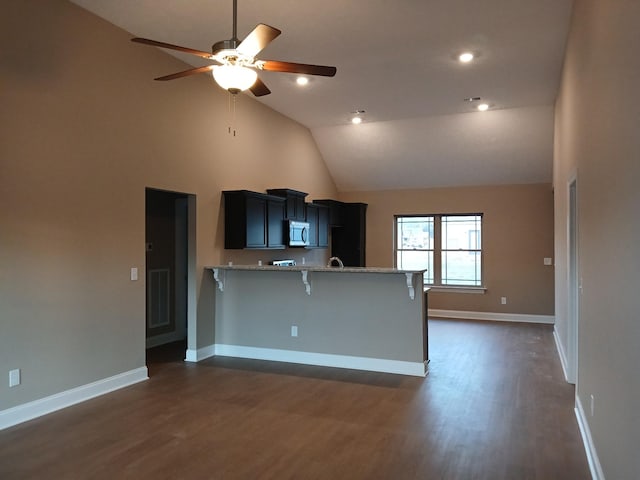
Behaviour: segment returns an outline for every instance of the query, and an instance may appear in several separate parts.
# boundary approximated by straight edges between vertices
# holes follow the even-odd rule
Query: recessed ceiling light
[[[296,82],[298,85],[302,86],[307,85],[309,81],[307,77],[305,77],[299,76],[301,77],[297,77]]]
[[[362,123],[363,119],[362,115],[365,113],[365,110],[357,110],[352,112],[351,112],[353,116],[351,118],[351,122],[356,125]]]
[[[478,104],[477,109],[480,111],[485,111],[489,109],[489,105],[485,103],[483,103],[479,105]]]
[[[460,62],[464,63],[468,63],[472,61],[474,58],[474,54],[471,52],[464,52],[460,54],[458,58]]]

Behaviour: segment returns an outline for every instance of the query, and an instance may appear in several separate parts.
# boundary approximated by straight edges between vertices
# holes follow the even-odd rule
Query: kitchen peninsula
[[[215,343],[207,355],[230,356],[375,371],[420,376],[426,375],[428,359],[426,314],[426,295],[423,291],[423,271],[411,271],[386,268],[340,268],[300,265],[283,267],[255,265],[221,265],[208,267],[216,280]]]

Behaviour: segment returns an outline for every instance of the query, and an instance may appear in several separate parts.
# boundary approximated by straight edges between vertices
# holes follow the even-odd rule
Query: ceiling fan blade
[[[272,71],[290,73],[295,73],[311,75],[315,75],[333,77],[337,71],[336,67],[304,64],[269,60],[260,61],[260,68],[267,71]]]
[[[137,37],[131,39],[131,41],[148,45],[164,48],[175,50],[199,56],[204,58],[211,59],[213,57],[212,53],[197,50],[186,47],[179,46],[166,43],[144,38]]]
[[[159,81],[164,81],[171,80],[191,75],[196,74],[207,72],[213,69],[214,65],[206,66],[195,68],[190,69],[172,74],[153,79]]]
[[[271,93],[271,92],[268,87],[264,84],[260,78],[257,78],[255,83],[250,87],[250,91],[252,92],[254,96],[258,97],[267,95]]]
[[[275,28],[265,24],[258,24],[253,31],[248,34],[242,42],[238,45],[237,50],[240,54],[250,57],[254,57],[268,45],[272,41],[281,34],[281,31]]]

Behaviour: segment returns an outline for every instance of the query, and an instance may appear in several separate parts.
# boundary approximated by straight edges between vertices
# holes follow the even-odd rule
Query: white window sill
[[[440,286],[424,285],[425,292],[427,290],[431,292],[442,293],[451,293],[474,294],[486,294],[486,287],[460,286]]]

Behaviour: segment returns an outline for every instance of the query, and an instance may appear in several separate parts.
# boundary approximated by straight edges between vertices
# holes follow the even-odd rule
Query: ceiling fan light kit
[[[255,70],[241,66],[229,64],[213,66],[212,73],[215,80],[221,87],[233,94],[235,94],[248,89],[254,85],[257,79],[257,73]]]
[[[215,62],[217,65],[199,67],[154,79],[164,81],[205,72],[212,71],[215,81],[224,89],[233,94],[249,89],[256,96],[263,96],[271,93],[267,86],[258,77],[256,70],[263,70],[308,75],[315,75],[331,77],[336,74],[336,68],[331,66],[314,65],[268,60],[259,60],[255,58],[268,44],[281,34],[280,30],[265,24],[258,24],[240,43],[237,37],[237,0],[233,0],[233,34],[231,39],[215,42],[211,53],[180,46],[138,37],[130,39],[134,42],[183,52],[202,57]]]

